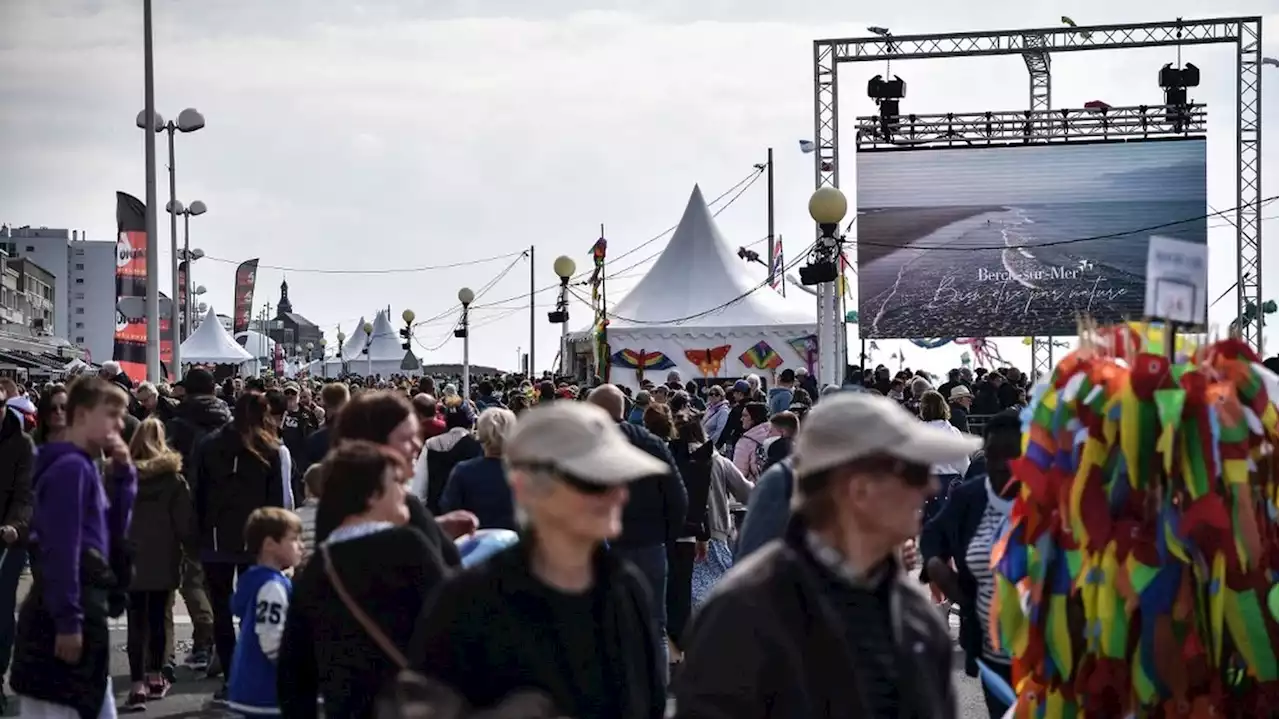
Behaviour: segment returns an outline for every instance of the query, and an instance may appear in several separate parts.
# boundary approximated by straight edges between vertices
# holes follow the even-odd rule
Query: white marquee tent
[[[204,320],[181,345],[181,356],[184,362],[196,364],[240,364],[253,360],[253,355],[235,341],[219,322],[211,307]]]
[[[643,377],[661,383],[670,369],[678,369],[685,380],[704,377],[699,365],[687,356],[685,351],[724,354],[718,372],[707,377],[733,378],[756,372],[769,380],[769,371],[747,366],[739,357],[763,341],[783,360],[776,369],[806,367],[805,359],[791,346],[789,341],[816,334],[816,305],[812,295],[792,289],[786,297],[767,285],[765,268],[743,261],[718,230],[700,189],[695,185],[677,229],[657,262],[623,300],[609,308],[608,342],[612,353],[628,350],[635,354],[661,352],[675,367],[645,370]],[[610,381],[636,387],[641,377],[635,369],[613,363]]]
[[[341,350],[341,355],[326,359],[323,371],[333,377],[341,372],[344,359],[350,372],[362,375],[373,374],[385,377],[395,374],[412,374],[417,373],[401,369],[405,354],[399,334],[392,325],[385,310],[377,313],[372,324],[372,334],[366,334],[363,327],[365,323],[363,316],[357,324],[352,336],[348,337]],[[364,353],[367,346],[368,354]]]

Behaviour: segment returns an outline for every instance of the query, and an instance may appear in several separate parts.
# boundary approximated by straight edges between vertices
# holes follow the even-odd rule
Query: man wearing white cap
[[[908,584],[896,561],[896,548],[919,533],[921,508],[936,486],[929,467],[962,459],[978,448],[980,440],[922,424],[885,396],[845,393],[824,398],[809,414],[796,439],[793,516],[782,539],[771,542],[726,574],[687,632],[684,664],[674,683],[675,717],[758,719],[805,716],[886,718],[908,717],[953,718],[958,714],[950,678],[952,646],[947,631],[929,600]]]
[[[505,459],[514,498],[526,521],[520,542],[446,582],[420,619],[411,647],[412,659],[426,674],[455,689],[476,709],[489,709],[520,690],[543,692],[553,702],[556,717],[661,717],[666,701],[657,633],[652,621],[651,602],[646,582],[632,566],[602,546],[622,532],[622,509],[632,482],[668,472],[668,465],[632,445],[606,411],[588,403],[552,402],[523,412],[505,443]]]

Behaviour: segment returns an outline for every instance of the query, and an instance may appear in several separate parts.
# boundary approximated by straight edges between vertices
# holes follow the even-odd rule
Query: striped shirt
[[[983,660],[989,663],[1008,665],[1011,661],[1007,653],[996,647],[992,647],[989,628],[990,614],[995,585],[995,580],[991,566],[991,557],[992,547],[998,539],[995,535],[1004,515],[998,507],[989,503],[967,548],[966,559],[969,570],[975,578],[978,587],[976,605],[980,628],[983,638]]]

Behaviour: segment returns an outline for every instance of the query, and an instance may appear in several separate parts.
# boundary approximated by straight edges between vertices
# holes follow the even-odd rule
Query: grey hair
[[[159,393],[155,385],[149,381],[145,381],[138,385],[135,393],[139,397],[157,397]]]
[[[101,370],[105,372],[109,372],[113,375],[119,374],[121,370],[121,366],[117,361],[111,360],[104,361],[101,366]]]
[[[505,441],[516,421],[516,415],[508,409],[497,407],[492,407],[484,410],[476,421],[476,436],[488,456],[501,456],[505,446]]]
[[[526,494],[544,495],[550,492],[552,485],[558,481],[554,472],[541,469],[532,469],[526,468],[514,469],[508,464],[506,464],[508,481],[511,485],[517,471],[524,477],[524,486],[525,492],[513,495],[516,521],[519,528],[528,528],[530,524],[529,515],[526,508],[521,502],[521,495]]]
[[[924,392],[929,391],[932,387],[931,383],[926,379],[922,377],[917,377],[910,383],[910,389],[913,397],[917,399],[922,396]]]
[[[746,380],[751,387],[753,391],[758,390],[761,386],[762,381],[760,377],[754,373],[746,375]]]

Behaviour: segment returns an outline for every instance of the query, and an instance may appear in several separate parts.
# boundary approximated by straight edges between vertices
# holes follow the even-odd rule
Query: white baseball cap
[[[966,385],[957,385],[950,390],[949,397],[948,399],[958,399],[968,397],[972,397],[972,394]]]
[[[578,480],[603,486],[614,486],[669,472],[670,466],[631,444],[627,437],[603,409],[592,404],[567,400],[540,404],[526,411],[520,416],[505,443],[505,458],[511,466],[541,466],[562,472]]]
[[[817,474],[868,456],[887,455],[910,463],[925,465],[945,464],[961,460],[981,448],[981,438],[927,424],[914,417],[893,400],[874,393],[840,393],[817,403],[801,425],[794,447],[795,465],[798,476]]]

